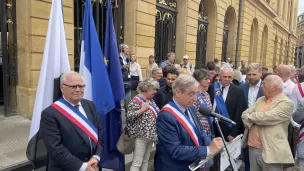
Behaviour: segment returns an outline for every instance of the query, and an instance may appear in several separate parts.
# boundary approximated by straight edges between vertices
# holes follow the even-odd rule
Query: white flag
[[[39,128],[40,126],[41,112],[46,108],[53,103],[54,89],[54,79],[58,78],[64,73],[70,71],[70,67],[67,50],[62,11],[62,0],[53,0],[51,9],[49,22],[44,51],[38,86],[33,113],[31,126],[29,138],[29,143],[27,149],[27,157],[34,165],[37,158],[41,156],[36,156],[36,152],[41,153],[37,147],[39,138],[38,137]]]

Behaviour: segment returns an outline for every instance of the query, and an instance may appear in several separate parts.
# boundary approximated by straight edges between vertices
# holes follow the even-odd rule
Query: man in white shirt
[[[246,109],[252,106],[257,100],[259,98],[263,96],[263,93],[261,87],[262,82],[261,78],[262,74],[262,68],[260,64],[258,63],[252,63],[248,65],[246,69],[246,77],[248,80],[249,81],[245,83],[240,85],[244,93],[244,101],[245,109]],[[241,150],[244,156],[245,170],[245,171],[249,171],[250,170],[249,155],[249,149],[247,148],[245,148]]]
[[[291,72],[290,68],[286,65],[279,65],[276,69],[276,74],[281,77],[284,83],[283,86],[283,91],[286,96],[295,103],[295,99],[293,93],[292,93],[295,86],[295,84],[291,81],[290,76],[291,76]],[[291,116],[291,125],[289,125],[289,127],[288,131],[289,137],[288,137],[291,149],[293,153],[294,156],[295,154],[296,148],[295,148],[293,135],[294,129],[298,129],[300,126],[298,123],[294,122],[293,118]]]

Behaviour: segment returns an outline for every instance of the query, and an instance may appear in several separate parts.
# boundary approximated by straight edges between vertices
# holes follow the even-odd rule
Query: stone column
[[[44,48],[49,19],[52,0],[36,1],[38,0],[23,0],[17,2],[17,24],[18,58],[18,75],[17,98],[17,114],[30,119],[32,115],[38,83]],[[71,65],[73,69],[74,63],[74,36],[73,1],[67,0],[63,0],[64,4],[64,14],[65,30],[69,57]]]

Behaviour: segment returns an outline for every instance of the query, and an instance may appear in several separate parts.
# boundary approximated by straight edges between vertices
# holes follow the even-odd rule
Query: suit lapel
[[[233,93],[233,84],[230,84],[228,92],[227,97],[226,96],[225,104],[228,104],[226,102],[227,102],[231,101],[229,100],[231,97]],[[228,106],[226,106],[226,107],[227,107]]]
[[[90,110],[89,106],[86,102],[85,104],[85,101],[82,100],[81,103],[84,110],[87,116],[88,120],[92,122],[95,127],[93,120],[94,122],[92,115],[90,114],[92,114]]]

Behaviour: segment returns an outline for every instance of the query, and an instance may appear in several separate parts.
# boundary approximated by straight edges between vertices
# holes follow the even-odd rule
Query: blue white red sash
[[[189,134],[195,145],[198,146],[200,145],[199,141],[198,136],[196,133],[195,129],[196,129],[194,125],[192,124],[190,120],[186,118],[185,114],[180,112],[177,108],[173,107],[172,103],[174,102],[170,102],[161,109],[165,111],[166,111],[172,114],[185,129]]]
[[[72,105],[62,98],[52,104],[51,106],[55,108],[57,110],[82,130],[98,145],[98,132],[96,128],[80,111],[74,107]]]
[[[157,118],[157,115],[159,111],[158,111],[156,107],[149,103],[149,109],[152,113],[155,119]],[[135,96],[133,99],[141,105],[142,103],[146,103],[146,100],[139,96]]]

